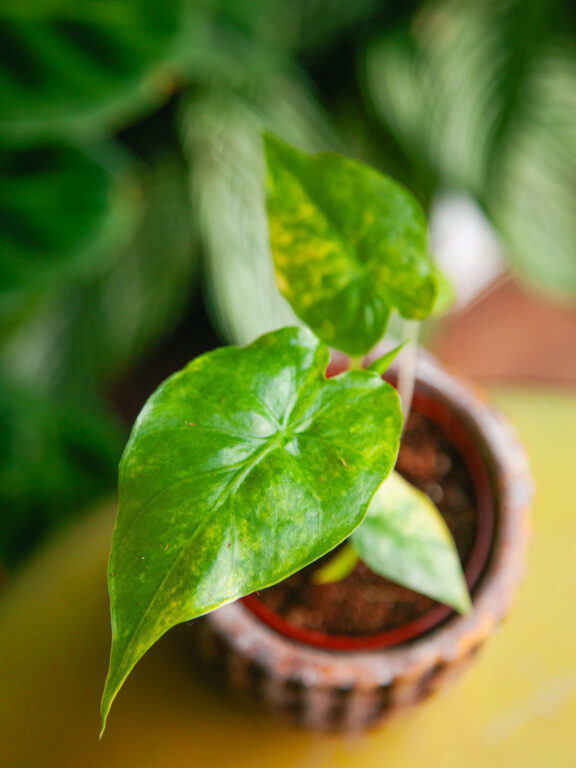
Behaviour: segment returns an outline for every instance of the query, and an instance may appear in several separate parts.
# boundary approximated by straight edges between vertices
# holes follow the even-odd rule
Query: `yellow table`
[[[181,766],[233,766],[237,768],[334,768],[354,767],[499,768],[533,767],[570,768],[576,767],[576,451],[576,397],[567,393],[504,390],[494,393],[518,427],[530,454],[538,489],[534,513],[534,540],[529,559],[529,573],[511,617],[468,674],[453,688],[375,733],[353,738],[313,735],[290,729],[219,691],[197,670],[186,652],[186,628],[171,631],[139,664],[114,705],[104,740],[98,742],[98,706],[108,653],[108,615],[104,572],[113,518],[111,508],[99,510],[45,548],[15,579],[0,600],[0,768],[177,768]]]

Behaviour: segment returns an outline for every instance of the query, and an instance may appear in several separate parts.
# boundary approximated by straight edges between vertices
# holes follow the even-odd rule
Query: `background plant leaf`
[[[374,36],[362,56],[367,94],[388,133],[398,142],[411,164],[435,190],[463,193],[475,197],[504,241],[507,259],[513,271],[534,288],[566,299],[576,295],[576,233],[574,212],[575,148],[574,95],[576,91],[576,46],[568,31],[567,5],[557,0],[427,0],[409,24],[400,24]]]
[[[11,567],[40,539],[77,514],[79,509],[99,495],[115,492],[118,462],[124,439],[123,430],[102,404],[38,392],[2,375],[0,382],[0,497],[0,562]]]
[[[403,317],[422,319],[431,312],[436,296],[436,281],[427,248],[427,229],[423,212],[412,196],[392,179],[358,162],[333,154],[307,155],[271,137],[265,139],[269,173],[268,209],[271,245],[280,289],[295,311],[326,343],[351,355],[365,355],[383,336],[392,309],[397,309]]]
[[[177,322],[193,293],[198,271],[198,248],[194,246],[194,229],[190,213],[186,169],[180,156],[174,151],[160,151],[148,168],[140,169],[140,215],[131,238],[120,245],[113,257],[103,256],[99,271],[92,279],[60,285],[60,289],[49,291],[37,301],[33,312],[13,330],[0,355],[0,363],[24,380],[41,381],[47,391],[69,390],[89,392],[113,383]]]
[[[271,585],[313,561],[340,543],[361,522],[372,494],[392,468],[397,453],[402,419],[397,392],[375,374],[355,370],[327,380],[328,349],[306,329],[288,328],[265,335],[247,348],[224,347],[200,357],[165,382],[151,397],[137,421],[123,457],[120,472],[120,508],[109,569],[113,635],[111,664],[102,704],[103,720],[117,691],[136,662],[167,629],[253,591]]]
[[[393,581],[453,607],[461,613],[466,613],[470,607],[470,601],[458,554],[448,528],[438,510],[426,495],[412,486],[397,473],[393,472],[377,491],[369,506],[365,520],[352,535],[351,543],[360,556],[373,571]]]
[[[502,152],[500,172],[492,185],[487,207],[506,245],[511,267],[534,287],[567,300],[576,296],[576,205],[574,197],[576,176],[576,47],[558,46],[549,49],[541,58],[526,85],[526,97]]]
[[[0,135],[15,137],[52,137],[68,132],[81,130],[91,132],[101,125],[158,103],[169,92],[171,76],[168,66],[180,27],[182,0],[167,0],[160,4],[153,0],[104,0],[82,3],[66,1],[46,3],[42,0],[21,2],[0,5],[0,90],[3,96],[0,106]]]
[[[273,130],[286,138],[313,149],[337,147],[337,140],[327,118],[298,73],[271,72],[245,87],[229,81],[219,87],[199,90],[186,99],[181,112],[181,119],[184,148],[190,164],[190,188],[192,205],[202,242],[207,286],[207,299],[214,322],[227,342],[248,344],[263,333],[288,325],[295,325],[300,322],[277,288],[271,256],[265,208],[265,164],[261,136],[262,130]],[[225,211],[235,211],[234,215],[224,215]]]
[[[88,149],[66,144],[51,144],[46,146],[0,152],[0,249],[2,256],[0,263],[0,293],[45,289],[50,283],[79,274],[94,266],[94,258],[100,263],[104,244],[130,226],[129,186],[122,190],[128,164],[126,154],[102,145]]]

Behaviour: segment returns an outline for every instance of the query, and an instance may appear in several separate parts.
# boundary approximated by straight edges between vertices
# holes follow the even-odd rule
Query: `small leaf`
[[[200,357],[165,382],[149,399],[136,423],[122,459],[120,471],[120,506],[109,569],[113,638],[110,668],[102,703],[104,722],[112,701],[135,663],[169,628],[282,579],[324,555],[346,538],[361,523],[372,495],[390,471],[397,455],[402,418],[397,392],[374,373],[354,370],[326,380],[329,350],[306,329],[288,328],[265,335],[246,348],[223,347]]]
[[[351,574],[359,560],[359,555],[347,541],[327,563],[312,573],[312,582],[316,584],[323,584],[337,582],[342,580]]]
[[[387,353],[372,362],[367,368],[367,370],[373,371],[381,375],[385,373],[396,358],[408,342],[408,340],[405,340]]]
[[[361,163],[333,154],[307,155],[272,137],[265,138],[269,174],[268,207],[271,245],[280,289],[298,315],[326,343],[353,356],[366,355],[384,334],[391,310],[395,308],[404,318],[424,319],[432,311],[437,289],[432,263],[428,255],[426,219],[418,203],[405,189],[388,177]]]
[[[470,610],[470,600],[459,558],[450,533],[441,515],[427,496],[394,472],[378,490],[371,501],[365,521],[351,536],[352,545],[369,567],[377,573],[400,584],[453,607],[462,614]]]

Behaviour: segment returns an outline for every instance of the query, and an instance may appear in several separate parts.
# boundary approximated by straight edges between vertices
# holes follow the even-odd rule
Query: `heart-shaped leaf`
[[[365,520],[351,537],[352,546],[373,571],[398,583],[447,604],[464,614],[470,607],[470,601],[458,554],[454,545],[450,532],[438,510],[426,495],[412,486],[394,471],[378,490],[371,501]]]
[[[402,419],[398,394],[375,373],[355,370],[327,380],[328,349],[306,329],[288,328],[265,335],[246,348],[224,347],[200,357],[165,382],[150,398],[137,421],[122,460],[120,474],[120,508],[109,569],[113,635],[110,670],[101,709],[104,721],[112,701],[130,670],[147,649],[173,625],[203,614],[227,602],[277,582],[325,554],[344,539],[361,523],[373,493],[391,470],[397,454]]]
[[[406,318],[423,319],[432,311],[437,293],[436,278],[428,252],[426,219],[418,203],[405,189],[388,177],[361,163],[333,154],[307,155],[272,137],[265,138],[269,174],[268,207],[271,245],[280,289],[298,315],[326,343],[353,356],[365,355],[383,336],[392,308]]]

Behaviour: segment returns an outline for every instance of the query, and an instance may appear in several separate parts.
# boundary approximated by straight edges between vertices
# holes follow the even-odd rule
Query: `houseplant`
[[[307,156],[270,137],[266,140],[269,169],[269,214],[272,244],[280,287],[311,330],[290,327],[269,333],[245,348],[225,347],[201,356],[170,378],[152,395],[138,418],[123,457],[120,472],[120,508],[109,568],[113,634],[111,663],[101,708],[104,722],[116,694],[135,663],[167,629],[282,581],[346,542],[318,571],[322,580],[343,580],[358,553],[375,572],[414,588],[466,614],[471,607],[458,556],[448,529],[431,501],[397,477],[385,482],[397,458],[402,427],[402,412],[397,391],[381,377],[399,349],[371,359],[365,371],[361,362],[383,335],[393,308],[406,318],[425,318],[437,303],[439,277],[427,253],[425,217],[409,194],[389,179],[364,166],[334,155]],[[328,343],[350,356],[351,369],[327,379]],[[224,633],[236,640],[247,610],[234,604],[244,618],[236,613]],[[319,690],[308,690],[310,701],[333,693],[325,681]],[[321,716],[300,719],[310,725],[324,725]],[[299,667],[293,653],[282,666]],[[372,660],[359,676],[370,677]],[[308,670],[311,650],[304,648]],[[227,618],[225,609],[213,616]],[[379,690],[391,683],[378,681]]]

